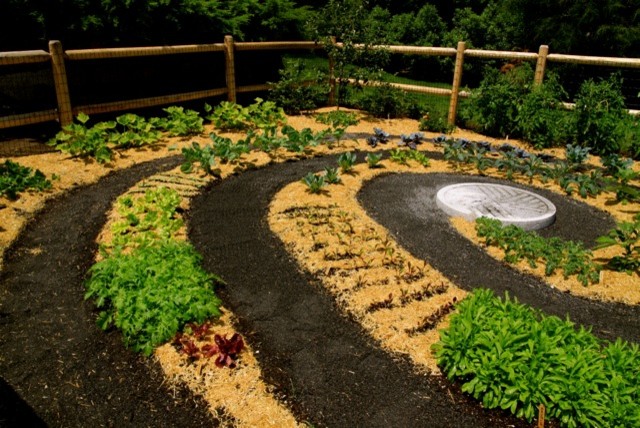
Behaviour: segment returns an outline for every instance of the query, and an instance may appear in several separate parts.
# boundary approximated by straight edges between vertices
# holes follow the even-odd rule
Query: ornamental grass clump
[[[462,390],[480,400],[485,408],[502,408],[530,422],[535,418],[539,404],[545,405],[548,418],[556,419],[562,427],[623,427],[640,426],[640,351],[638,345],[617,340],[613,343],[598,340],[590,331],[554,316],[547,316],[508,297],[496,298],[492,291],[479,289],[457,305],[457,312],[452,315],[449,327],[441,332],[441,340],[433,346],[439,366],[447,377],[462,382]]]

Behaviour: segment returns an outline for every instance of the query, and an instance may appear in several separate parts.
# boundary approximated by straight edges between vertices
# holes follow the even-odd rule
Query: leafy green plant
[[[219,136],[211,132],[210,137],[213,143],[213,151],[216,157],[218,157],[222,163],[234,163],[238,161],[242,155],[250,152],[249,141],[248,139],[234,142],[229,138]]]
[[[490,290],[477,289],[457,305],[457,312],[451,316],[449,327],[440,332],[440,342],[433,346],[440,367],[449,379],[457,379],[462,382],[462,390],[480,400],[485,408],[502,408],[530,422],[536,417],[538,404],[544,404],[549,418],[556,419],[562,427],[637,426],[640,422],[640,350],[636,344],[629,344],[619,340],[614,343],[602,342],[582,327],[577,330],[573,323],[553,316],[547,316],[508,297],[496,298]]]
[[[325,177],[321,175],[317,175],[311,172],[310,172],[305,176],[303,177],[302,181],[307,187],[309,192],[314,194],[318,194],[322,192],[324,187],[326,186]]]
[[[592,253],[581,244],[571,241],[563,241],[556,238],[546,239],[534,232],[528,232],[514,225],[503,226],[499,220],[483,217],[476,219],[476,229],[479,237],[483,239],[486,245],[500,247],[505,253],[505,260],[509,263],[515,263],[525,259],[531,267],[535,268],[539,262],[544,263],[546,276],[553,274],[556,269],[562,268],[565,278],[575,274],[584,286],[599,282],[599,266],[592,259]]]
[[[324,179],[326,183],[331,184],[337,184],[341,183],[341,180],[338,172],[338,168],[332,167],[326,167],[325,170]]]
[[[41,171],[36,169],[35,171],[31,168],[23,166],[16,162],[7,159],[0,167],[0,196],[4,196],[11,200],[17,199],[20,192],[27,190],[43,191],[47,189],[51,188],[52,184]]]
[[[536,85],[532,87],[530,92],[524,95],[518,106],[516,120],[518,132],[522,135],[523,139],[531,143],[536,148],[542,148],[558,146],[568,143],[575,133],[571,114],[563,109],[562,100],[568,96],[554,75],[545,77],[545,82],[541,85]]]
[[[479,88],[472,92],[469,101],[461,111],[461,115],[471,127],[489,135],[502,137],[507,136],[513,136],[518,134],[518,113],[523,99],[530,89],[530,84],[533,80],[533,73],[531,67],[527,65],[522,65],[504,74],[495,69],[487,69]]]
[[[81,112],[76,118],[78,123],[73,123],[63,127],[63,131],[56,134],[47,144],[74,157],[90,157],[95,158],[98,163],[105,163],[110,161],[112,156],[112,151],[107,144],[110,139],[109,134],[115,130],[116,122],[101,122],[91,127],[86,126],[89,120],[89,116]]]
[[[297,115],[304,111],[312,110],[321,105],[326,104],[327,97],[329,90],[328,84],[328,79],[325,73],[319,70],[311,71],[306,70],[302,61],[298,60],[285,59],[283,61],[284,65],[283,69],[279,70],[280,79],[272,85],[269,91],[269,99],[282,108],[288,114]]]
[[[371,168],[376,168],[380,167],[380,162],[382,158],[382,154],[368,153],[365,158],[366,161],[370,169]]]
[[[338,158],[338,164],[340,168],[343,173],[349,173],[353,168],[357,159],[355,153],[347,152],[343,152]]]
[[[576,125],[576,143],[585,146],[592,147],[595,153],[602,155],[619,152],[624,129],[620,127],[620,123],[626,121],[628,114],[626,110],[624,99],[621,93],[621,81],[617,78],[613,77],[607,80],[596,82],[589,80],[582,84],[576,98],[576,105],[574,110]]]
[[[207,114],[206,119],[212,121],[217,128],[224,130],[243,130],[248,128],[248,123],[249,113],[247,108],[233,102],[226,101],[222,101],[219,105],[214,108],[207,104],[206,103],[204,109]]]
[[[201,134],[204,130],[203,123],[203,119],[197,111],[188,109],[178,106],[171,106],[163,109],[167,114],[167,116],[163,118],[155,118],[151,119],[151,123],[158,128],[167,131],[172,136],[184,136]]]
[[[569,166],[573,170],[579,170],[583,168],[585,163],[589,156],[590,148],[577,145],[568,144],[566,145],[565,156]]]
[[[125,114],[117,117],[115,121],[100,122],[91,127],[87,127],[90,117],[81,112],[76,118],[77,122],[66,126],[52,139],[47,144],[73,156],[94,158],[98,163],[106,163],[111,161],[114,148],[122,149],[153,144],[161,139],[161,133],[156,129],[157,119],[148,120],[133,114]]]
[[[209,145],[203,146],[196,142],[192,142],[191,147],[186,147],[182,149],[182,153],[185,159],[185,160],[181,166],[181,171],[187,174],[194,172],[194,167],[198,166],[207,174],[215,176],[219,176],[221,171],[214,169],[215,163],[215,153],[214,148]]]
[[[595,170],[588,174],[568,174],[558,177],[558,183],[565,191],[569,195],[570,195],[577,191],[577,193],[583,198],[598,196],[606,187],[601,171]]]
[[[329,132],[335,139],[339,143],[346,131],[348,127],[358,124],[359,120],[355,113],[338,110],[333,110],[335,111],[317,114],[315,118],[316,122],[330,126]]]
[[[608,232],[607,235],[597,238],[597,248],[603,248],[613,246],[620,246],[624,251],[622,255],[613,257],[608,263],[609,267],[617,271],[625,271],[629,273],[633,272],[640,273],[640,214],[638,214],[629,222],[621,222],[613,229]]]
[[[135,198],[131,196],[124,196],[118,199],[116,209],[122,220],[115,222],[111,228],[113,238],[110,245],[102,245],[101,250],[104,256],[112,252],[118,252],[128,248],[135,248],[169,240],[174,238],[177,231],[183,226],[183,222],[178,213],[181,198],[175,190],[164,187],[147,190],[143,195]]]
[[[205,104],[205,110],[208,114],[207,119],[212,121],[217,128],[225,130],[266,129],[274,129],[286,122],[286,117],[283,110],[271,101],[265,101],[260,98],[256,98],[254,103],[246,107],[244,107],[236,103],[224,101],[214,108]]]
[[[446,116],[440,113],[436,112],[426,112],[420,120],[419,125],[420,131],[424,131],[437,132],[445,134],[449,134],[452,133],[456,126],[449,123]]]
[[[219,307],[221,303],[213,291],[212,283],[222,281],[218,278],[204,271],[199,264],[201,258],[190,244],[168,240],[156,245],[143,246],[128,252],[117,252],[94,265],[90,270],[90,277],[86,284],[85,299],[94,299],[99,310],[98,325],[105,330],[113,326],[122,331],[125,343],[135,351],[150,355],[154,347],[171,339],[184,324],[191,321],[203,322],[207,318],[220,316]]]
[[[284,141],[283,145],[287,150],[298,153],[304,152],[309,146],[314,147],[318,145],[322,142],[329,131],[325,130],[318,132],[314,132],[309,128],[304,128],[299,131],[288,125],[282,126],[281,133],[286,137],[286,141]]]

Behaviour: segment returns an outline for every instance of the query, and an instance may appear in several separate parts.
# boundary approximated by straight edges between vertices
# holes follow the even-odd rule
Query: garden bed
[[[459,386],[442,378],[430,350],[455,303],[474,287],[483,286],[518,296],[521,301],[593,328],[596,335],[609,339],[620,337],[638,343],[638,275],[615,274],[602,286],[569,285],[526,272],[524,266],[506,267],[477,246],[472,228],[460,235],[443,215],[415,197],[422,190],[465,178],[454,173],[474,174],[441,160],[441,146],[429,142],[420,147],[432,157],[429,167],[384,161],[374,170],[362,162],[369,148],[364,138],[376,125],[396,136],[417,130],[417,121],[364,121],[349,129],[359,140],[346,139],[332,148],[320,147],[309,153],[320,158],[281,163],[293,157],[285,152],[246,154],[242,163],[220,165],[221,180],[205,177],[191,188],[178,178],[176,150],[205,138],[167,139],[154,150],[136,150],[116,159],[107,167],[51,152],[18,159],[21,163],[61,177],[49,194],[26,194],[15,202],[4,202],[2,240],[6,252],[2,274],[0,367],[7,391],[14,390],[40,419],[51,425],[79,426],[91,421],[98,425],[135,425],[139,420],[159,426],[197,426],[213,424],[253,426],[311,424],[321,426],[394,425],[487,426],[528,425],[498,410],[488,411],[460,391]],[[218,288],[227,315],[212,329],[226,335],[239,330],[249,347],[241,354],[237,369],[218,369],[210,363],[191,363],[169,344],[157,349],[155,360],[139,357],[124,348],[118,331],[101,332],[96,326],[93,304],[84,300],[82,282],[97,250],[96,240],[109,240],[107,216],[116,197],[159,185],[181,189],[187,213],[188,237],[202,255],[205,269],[222,277],[226,284]],[[563,217],[546,233],[591,243],[593,239],[634,214],[630,207],[612,203],[610,195],[586,199],[591,208],[578,197],[562,196],[559,186],[535,181],[529,185],[543,188]],[[322,194],[310,194],[299,179],[337,164],[336,153],[356,150],[359,159],[352,172],[342,175],[342,184],[327,186]],[[1,408],[10,422],[29,414],[27,406]],[[310,118],[288,118],[293,128],[322,128]],[[479,135],[461,133],[453,136],[487,140]],[[627,280],[625,293],[612,284]],[[318,218],[331,219],[321,224],[308,223]]]

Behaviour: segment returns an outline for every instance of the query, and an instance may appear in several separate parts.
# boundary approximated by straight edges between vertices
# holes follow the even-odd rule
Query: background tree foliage
[[[314,38],[313,32],[305,30],[305,23],[322,14],[325,7],[332,3],[344,16],[354,11],[353,0],[1,0],[0,5],[0,50],[42,49],[48,40],[60,39],[68,48],[209,42],[219,41],[224,34],[231,34],[239,40],[274,40]],[[458,40],[465,40],[470,45],[478,48],[536,50],[540,44],[549,44],[553,52],[601,55],[640,57],[640,0],[454,0],[418,1],[369,0],[359,2],[367,16],[360,12],[351,18],[365,22],[382,38],[387,38],[391,43],[454,46]]]

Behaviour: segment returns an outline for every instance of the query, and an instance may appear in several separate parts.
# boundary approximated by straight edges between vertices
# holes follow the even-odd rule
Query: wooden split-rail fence
[[[229,101],[235,101],[238,93],[263,91],[269,89],[270,85],[264,84],[236,86],[234,53],[241,51],[274,50],[310,50],[323,49],[323,45],[310,41],[276,42],[235,42],[232,36],[225,36],[223,43],[171,46],[70,50],[64,51],[60,41],[49,41],[49,51],[39,50],[34,51],[0,52],[0,66],[41,63],[49,63],[51,66],[58,108],[0,117],[0,129],[22,126],[57,120],[61,126],[69,125],[78,113],[96,114],[173,104],[218,96],[226,94]],[[224,52],[226,86],[200,91],[114,102],[82,105],[72,105],[65,64],[70,61],[201,53]],[[569,55],[549,53],[549,46],[541,45],[537,53],[467,49],[465,42],[459,42],[457,48],[406,46],[384,46],[390,53],[430,56],[441,56],[455,58],[451,89],[395,83],[389,83],[393,87],[410,92],[449,97],[448,123],[455,124],[459,98],[469,97],[469,93],[461,90],[464,58],[497,59],[515,61],[536,61],[534,84],[542,84],[548,62],[640,69],[640,58],[624,58]],[[334,104],[336,80],[333,71],[333,63],[329,61],[330,104]],[[633,114],[640,114],[639,110],[629,110]]]

